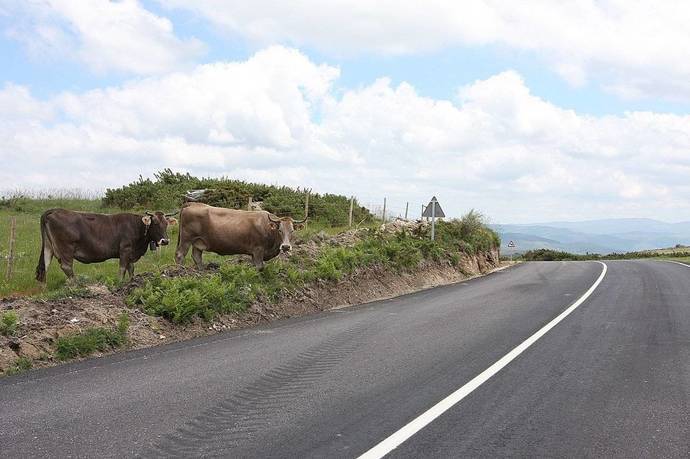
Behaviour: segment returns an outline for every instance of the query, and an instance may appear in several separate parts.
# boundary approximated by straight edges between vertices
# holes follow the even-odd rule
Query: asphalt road
[[[72,364],[0,380],[0,457],[52,456],[57,457],[203,457],[358,457],[495,363],[574,303],[595,283],[604,268],[598,263],[526,263],[486,277],[393,299],[237,332]],[[607,261],[608,273],[590,297],[557,325],[496,374],[390,453],[390,457],[690,457],[690,268],[660,261]]]

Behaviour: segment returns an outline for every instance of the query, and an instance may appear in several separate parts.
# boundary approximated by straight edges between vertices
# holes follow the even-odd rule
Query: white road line
[[[690,268],[690,265],[680,262],[672,260],[663,260],[670,263],[672,263],[677,264],[683,266],[687,268]]]
[[[601,274],[587,292],[560,314],[539,330],[488,368],[464,385],[384,440],[360,456],[359,459],[378,459],[385,456],[456,404],[462,400],[512,361],[554,327],[589,298],[603,280],[607,272],[607,264],[598,261],[603,267]]]

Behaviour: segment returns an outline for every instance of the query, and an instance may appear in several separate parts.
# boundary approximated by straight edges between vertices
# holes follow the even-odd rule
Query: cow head
[[[177,221],[173,216],[177,213],[166,214],[159,212],[152,213],[147,211],[145,216],[141,217],[143,222],[146,226],[146,234],[149,242],[150,250],[154,250],[160,246],[164,246],[169,244],[169,238],[167,232],[168,225],[173,225],[177,223]]]
[[[306,222],[307,218],[300,221],[296,221],[289,217],[275,218],[269,213],[269,223],[272,230],[279,232],[281,239],[280,250],[285,253],[289,252],[291,250],[292,246],[290,239],[294,231],[297,230],[302,229],[304,222]]]

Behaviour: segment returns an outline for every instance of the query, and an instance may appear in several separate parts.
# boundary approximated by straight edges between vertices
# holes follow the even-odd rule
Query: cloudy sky
[[[225,176],[260,182],[312,187],[315,191],[353,194],[372,206],[386,198],[394,214],[404,211],[406,201],[414,213],[435,194],[449,215],[477,207],[494,222],[526,222],[614,217],[652,217],[671,221],[690,220],[690,4],[672,1],[509,1],[303,0],[298,2],[202,0],[0,0],[0,190],[33,190],[80,187],[95,190],[118,186],[166,167],[205,176]]]

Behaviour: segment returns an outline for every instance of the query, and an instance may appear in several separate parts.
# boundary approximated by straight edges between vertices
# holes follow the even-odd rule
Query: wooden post
[[[304,216],[305,219],[308,218],[309,212],[309,201],[311,189],[310,189],[306,191],[307,195],[306,193],[305,205]],[[305,224],[305,229],[307,225],[307,221],[305,221],[304,226]]]
[[[352,196],[350,200],[349,216],[348,223],[348,227],[352,227],[353,212],[354,196]]]
[[[421,208],[420,220],[423,220],[423,215],[425,208],[424,203],[423,205],[422,203]]]
[[[252,206],[253,200],[252,196],[249,196],[248,201],[248,205],[247,210],[250,211],[252,210]]]
[[[405,220],[409,219],[408,218],[408,212],[409,206],[409,202],[406,202],[405,218],[404,216]]]
[[[12,275],[15,253],[16,231],[16,217],[12,216],[11,219],[10,227],[9,246],[7,262],[6,279],[8,282]]]
[[[383,209],[382,218],[384,225],[386,222],[386,209],[387,199],[384,197]]]

